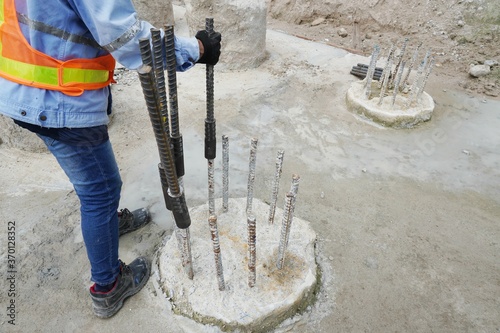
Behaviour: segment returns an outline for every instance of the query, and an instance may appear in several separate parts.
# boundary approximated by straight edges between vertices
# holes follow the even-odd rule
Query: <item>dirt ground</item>
[[[416,2],[409,12],[394,1],[366,1],[356,10],[332,1],[321,2],[336,9],[330,14],[314,1],[270,1],[267,40],[269,59],[257,69],[236,71],[215,71],[215,110],[218,137],[224,133],[230,140],[230,197],[245,197],[250,138],[259,138],[255,197],[268,202],[277,149],[286,150],[281,193],[283,198],[293,172],[302,176],[295,214],[310,222],[317,235],[318,263],[322,272],[322,285],[316,302],[304,312],[284,322],[274,332],[500,332],[500,153],[500,102],[494,92],[498,87],[498,66],[488,77],[473,79],[467,76],[468,63],[491,59],[499,61],[498,34],[489,33],[461,43],[459,39],[474,27],[467,18],[490,13],[495,1]],[[79,225],[78,198],[52,156],[45,152],[35,153],[14,146],[3,136],[0,151],[0,255],[2,262],[0,277],[0,332],[119,332],[123,331],[164,332],[220,332],[217,327],[205,326],[173,314],[168,301],[157,292],[154,274],[143,291],[127,301],[122,310],[110,320],[96,320],[91,311],[89,267]],[[355,79],[348,71],[358,62],[366,63],[375,42],[386,48],[415,30],[409,38],[415,45],[420,39],[438,53],[444,52],[426,88],[437,104],[431,121],[409,130],[387,129],[350,113],[345,106],[345,92]],[[113,90],[115,104],[109,132],[124,182],[121,207],[150,207],[154,220],[148,227],[120,239],[120,257],[127,263],[140,254],[153,258],[161,243],[172,235],[174,222],[165,209],[157,172],[158,154],[136,72],[119,69]],[[207,202],[207,171],[203,151],[205,107],[205,66],[198,66],[178,76],[179,109],[186,164],[185,188],[188,205],[193,207]],[[11,283],[7,264],[9,222],[15,222],[15,284]],[[339,27],[353,32],[353,17],[359,17],[356,43],[337,34]],[[175,5],[176,29],[181,36],[187,32],[182,7]],[[221,196],[220,139],[216,164],[216,196]],[[13,298],[16,307],[15,326],[9,323],[8,308]],[[486,84],[494,83],[493,93],[486,94]],[[316,26],[310,24],[321,16],[326,20]],[[458,29],[459,12],[466,23]],[[7,293],[14,286],[15,297]],[[358,51],[349,52],[334,45]],[[372,17],[368,23],[360,18]]]

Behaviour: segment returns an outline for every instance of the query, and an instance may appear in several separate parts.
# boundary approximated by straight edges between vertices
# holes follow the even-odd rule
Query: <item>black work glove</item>
[[[204,48],[204,52],[202,57],[197,62],[210,65],[216,65],[219,59],[221,52],[221,34],[217,32],[210,34],[205,30],[201,30],[194,36],[202,42]]]

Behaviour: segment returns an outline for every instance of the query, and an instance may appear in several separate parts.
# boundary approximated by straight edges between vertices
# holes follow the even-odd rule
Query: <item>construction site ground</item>
[[[231,71],[215,66],[215,115],[217,123],[216,196],[221,197],[221,134],[230,137],[230,197],[244,197],[247,191],[249,147],[252,136],[259,139],[254,197],[269,202],[277,149],[285,149],[283,176],[280,194],[283,199],[293,173],[302,176],[294,214],[310,222],[317,235],[317,259],[323,276],[316,302],[304,312],[284,322],[276,332],[500,332],[500,280],[500,101],[494,95],[499,83],[492,77],[475,80],[467,76],[466,62],[440,61],[425,87],[436,103],[432,119],[412,129],[389,129],[373,123],[346,110],[345,93],[356,77],[349,74],[350,68],[360,62],[366,63],[376,38],[364,39],[364,47],[339,39],[335,14],[314,26],[314,13],[300,21],[282,16],[294,14],[291,1],[271,1],[267,37],[268,58],[259,68]],[[168,302],[154,286],[154,275],[141,292],[127,301],[121,311],[109,320],[99,320],[93,314],[89,295],[90,269],[81,235],[78,199],[66,177],[49,152],[31,152],[4,139],[0,147],[0,259],[2,263],[0,274],[0,332],[219,332],[218,327],[206,326],[172,313]],[[140,254],[152,258],[163,241],[172,236],[174,221],[165,209],[157,170],[158,152],[136,72],[119,68],[113,89],[114,103],[110,135],[123,180],[121,208],[149,207],[154,221],[142,230],[120,238],[120,258],[128,263]],[[186,164],[185,193],[189,208],[207,202],[207,162],[204,157],[205,66],[199,65],[187,72],[178,74],[179,112]],[[15,222],[15,297],[9,296],[8,239],[10,222]],[[440,7],[430,14],[435,25],[447,16],[448,1],[435,1]],[[398,22],[424,16],[424,4],[399,14]],[[480,58],[498,60],[498,44],[483,43],[485,52]],[[420,33],[416,24],[411,39],[431,41],[436,35]],[[15,325],[10,324],[7,308],[14,298],[16,311]],[[178,34],[189,34],[181,14],[177,14]],[[406,34],[389,26],[384,29],[401,40]],[[485,5],[476,1],[458,1],[455,6]],[[463,54],[481,54],[472,42],[463,43],[472,47]],[[485,94],[485,79],[494,84],[493,93]],[[363,1],[369,9],[389,2]],[[176,5],[176,13],[184,12]]]

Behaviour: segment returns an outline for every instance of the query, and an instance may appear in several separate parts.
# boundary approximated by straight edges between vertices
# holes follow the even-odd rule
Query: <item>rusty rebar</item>
[[[248,266],[249,272],[248,283],[249,287],[254,287],[256,282],[256,221],[255,216],[251,215],[247,217],[248,239]]]
[[[190,232],[189,228],[182,229],[175,226],[175,231],[178,247],[181,255],[181,259],[182,265],[188,278],[192,280],[194,275],[192,264],[192,257],[190,239]]]
[[[247,203],[246,210],[247,216],[252,214],[252,206],[254,186],[255,180],[256,158],[258,139],[253,137],[251,140],[251,146],[249,162],[249,172],[247,190]]]
[[[273,224],[274,220],[275,213],[278,194],[279,189],[279,185],[282,172],[282,168],[284,156],[284,150],[278,150],[276,160],[276,166],[274,179],[272,189],[271,199],[270,203],[269,218],[268,217],[269,224]]]
[[[217,224],[217,218],[214,214],[209,217],[209,224],[212,242],[214,254],[218,284],[219,290],[221,291],[225,290],[225,284],[224,279],[222,262],[220,246],[218,229]]]

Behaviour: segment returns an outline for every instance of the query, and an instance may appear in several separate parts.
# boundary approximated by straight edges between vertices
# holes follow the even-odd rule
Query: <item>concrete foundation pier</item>
[[[190,229],[191,233],[194,279],[190,280],[182,269],[181,258],[175,237],[171,237],[158,251],[157,270],[161,289],[167,297],[174,312],[183,315],[203,324],[216,325],[223,331],[254,332],[263,332],[268,331],[314,302],[320,283],[320,276],[315,255],[316,234],[305,220],[295,217],[292,225],[284,267],[280,270],[276,266],[281,227],[280,223],[269,224],[267,217],[270,206],[254,198],[252,214],[256,217],[256,278],[254,287],[248,286],[248,260],[246,198],[229,199],[229,212],[222,213],[222,201],[216,199],[217,217],[222,265],[224,270],[225,290],[219,290],[208,220],[208,204],[193,208],[190,213],[192,221]],[[276,217],[281,217],[284,211],[278,208],[276,212]]]
[[[366,98],[364,91],[364,81],[357,81],[352,83],[346,94],[346,103],[349,110],[377,123],[388,127],[397,128],[411,128],[422,122],[430,120],[435,106],[433,99],[429,94],[423,92],[418,100],[413,102],[407,108],[408,102],[408,98],[411,98],[410,94],[400,92],[396,97],[393,105],[390,97],[386,98],[378,105],[380,89],[377,82],[372,82],[371,90],[372,94],[370,98]]]

